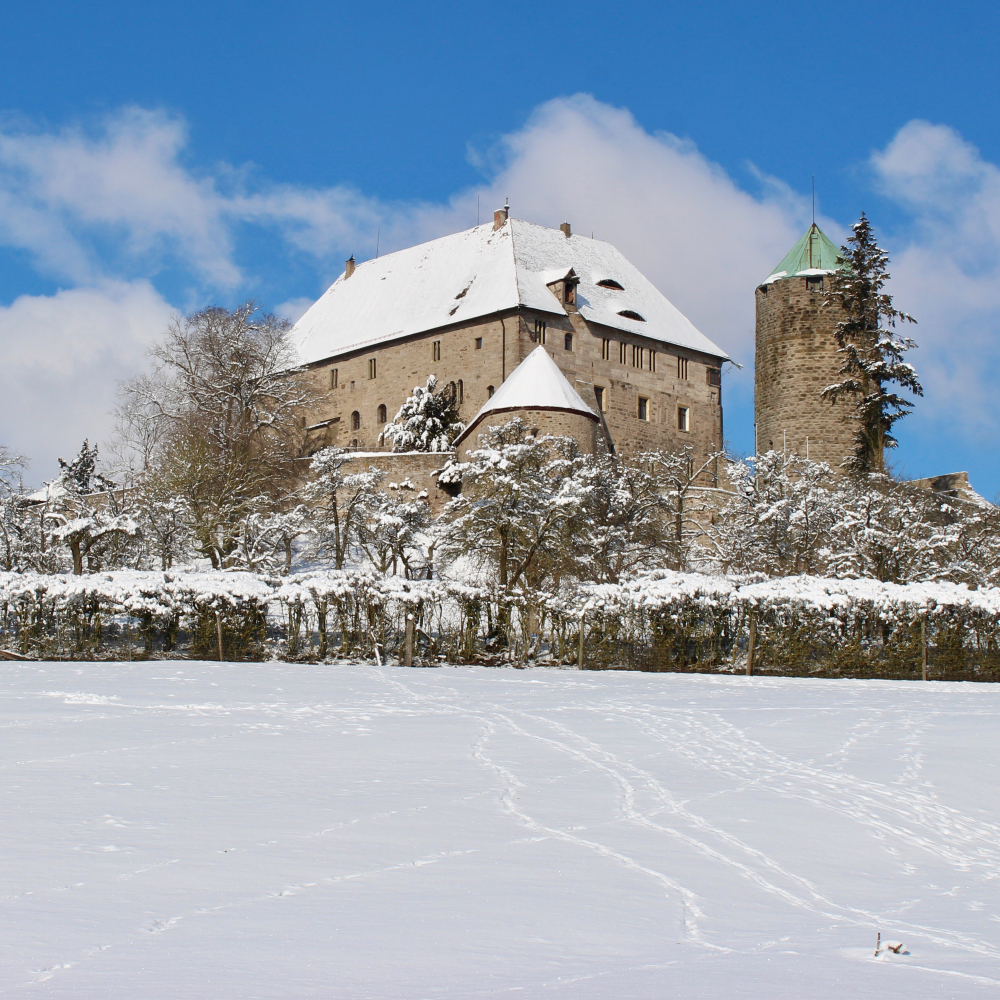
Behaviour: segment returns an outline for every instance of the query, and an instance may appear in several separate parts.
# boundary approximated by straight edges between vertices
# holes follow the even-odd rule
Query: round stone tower
[[[853,453],[856,424],[843,400],[835,404],[822,398],[823,389],[840,379],[840,364],[834,332],[841,315],[839,307],[824,304],[832,272],[838,269],[838,249],[814,223],[756,291],[755,412],[757,453],[775,449],[830,464],[835,470]]]

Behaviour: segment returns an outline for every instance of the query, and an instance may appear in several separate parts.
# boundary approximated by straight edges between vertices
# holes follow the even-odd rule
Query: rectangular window
[[[689,408],[684,406],[679,406],[677,409],[677,420],[678,430],[686,432],[690,431],[690,415]]]
[[[478,350],[482,349],[483,343],[483,338],[478,336],[475,340],[475,349]]]
[[[627,360],[627,355],[628,345],[624,342],[619,342],[619,361],[622,365],[626,364]]]
[[[368,379],[374,379],[377,377],[377,358],[372,358],[368,360]]]
[[[721,369],[707,368],[707,384],[714,387],[721,387]]]
[[[650,418],[649,411],[649,399],[641,396],[638,399],[638,412],[637,410],[638,419],[648,422]]]
[[[567,332],[564,337],[564,347],[566,351],[573,351],[573,334]]]
[[[436,340],[432,342],[432,361],[441,361],[441,340]]]
[[[334,389],[338,388],[338,368],[334,368],[330,370],[330,388]]]
[[[638,345],[632,345],[632,366],[635,368],[642,368],[642,364],[643,348]]]
[[[681,380],[688,380],[689,364],[688,359],[679,357],[677,359],[677,377]]]
[[[535,333],[534,340],[543,346],[546,342],[546,321],[536,319],[534,325]]]
[[[606,399],[606,392],[605,387],[599,386],[595,386],[594,388],[597,405],[600,412],[607,412]]]
[[[649,355],[649,369],[652,373],[656,371],[656,352],[650,348]]]
[[[602,360],[610,360],[610,353],[611,351],[610,346],[611,340],[605,337],[602,341]]]

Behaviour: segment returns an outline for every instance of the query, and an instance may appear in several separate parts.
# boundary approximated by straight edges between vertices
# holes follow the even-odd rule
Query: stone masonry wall
[[[717,359],[681,348],[668,347],[652,340],[587,323],[571,304],[566,304],[571,315],[564,317],[516,310],[422,334],[363,351],[352,351],[313,365],[304,377],[312,379],[321,399],[306,423],[316,428],[310,432],[309,448],[313,451],[325,446],[355,447],[364,450],[381,450],[379,409],[382,405],[390,422],[405,398],[433,372],[441,388],[455,381],[463,420],[470,421],[489,396],[489,385],[496,389],[537,344],[535,320],[546,323],[544,346],[569,381],[596,412],[595,386],[604,389],[606,423],[617,452],[626,455],[653,448],[676,451],[690,444],[698,456],[722,446],[721,386],[710,385],[708,373],[720,370]],[[678,429],[679,406],[689,409],[689,430]],[[639,397],[648,398],[647,419],[639,419]],[[374,378],[369,378],[371,360],[375,361]],[[686,379],[678,358],[687,362]],[[440,344],[440,358],[435,357],[435,342]],[[573,336],[567,348],[566,334]],[[331,378],[336,369],[336,388]]]
[[[488,415],[458,444],[458,457],[460,461],[467,461],[469,452],[479,447],[479,436],[487,432],[489,427],[500,425],[516,417],[522,420],[530,431],[537,431],[539,435],[554,435],[575,438],[581,453],[594,454],[597,449],[597,441],[600,430],[597,423],[584,415],[557,411],[531,410],[520,410]]]
[[[756,288],[755,420],[758,453],[776,449],[830,464],[835,470],[853,453],[856,424],[844,399],[834,404],[822,398],[822,390],[839,379],[839,361],[834,333],[840,315],[834,306],[824,306],[826,280],[808,283],[806,278],[792,277]]]

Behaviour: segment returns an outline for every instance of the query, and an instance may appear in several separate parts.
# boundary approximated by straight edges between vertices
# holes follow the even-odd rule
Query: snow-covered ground
[[[160,662],[147,664],[5,664],[0,676],[0,994],[83,998],[617,998],[907,998],[994,997],[1000,988],[1000,687],[558,671]],[[873,958],[877,932],[903,949]]]

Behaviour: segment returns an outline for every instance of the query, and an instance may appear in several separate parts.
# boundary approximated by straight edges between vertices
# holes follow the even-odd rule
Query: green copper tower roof
[[[814,222],[777,266],[764,283],[770,282],[786,277],[831,271],[844,268],[844,264],[839,260],[840,250],[826,236]]]

